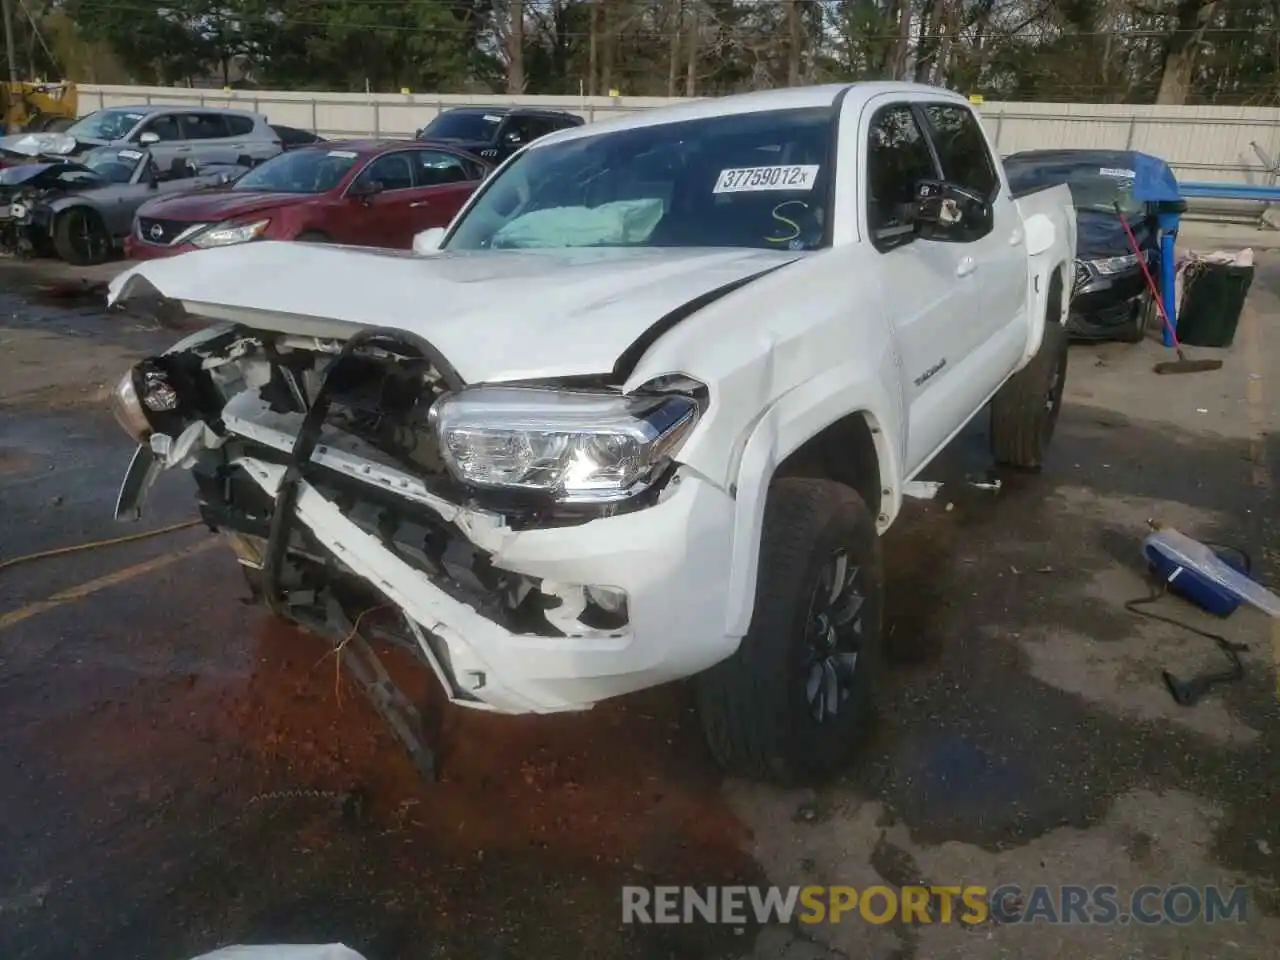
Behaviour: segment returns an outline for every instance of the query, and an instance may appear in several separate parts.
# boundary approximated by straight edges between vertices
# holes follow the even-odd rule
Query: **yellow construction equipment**
[[[5,98],[4,132],[43,131],[60,131],[71,125],[77,118],[78,99],[76,85],[70,81],[48,82],[0,82],[0,93]]]

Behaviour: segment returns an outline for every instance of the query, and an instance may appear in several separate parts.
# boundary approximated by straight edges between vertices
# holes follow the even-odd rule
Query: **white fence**
[[[1062,147],[1135,149],[1165,158],[1182,180],[1242,182],[1256,185],[1273,183],[1275,179],[1255,150],[1254,143],[1269,157],[1280,158],[1280,108],[1206,107],[989,102],[980,107],[986,123],[1002,155],[1025,149]],[[534,105],[571,111],[591,121],[676,102],[660,97],[528,97],[415,94],[359,94],[270,91],[227,91],[178,88],[80,85],[80,113],[104,107],[147,103],[237,107],[265,114],[273,122],[308,129],[328,137],[358,136],[409,137],[443,109],[460,105]]]

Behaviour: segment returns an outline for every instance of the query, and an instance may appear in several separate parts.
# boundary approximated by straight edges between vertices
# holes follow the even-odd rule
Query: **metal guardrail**
[[[1191,199],[1218,199],[1248,201],[1258,201],[1266,203],[1280,202],[1280,186],[1258,186],[1243,184],[1235,184],[1204,182],[1181,182],[1178,191],[1185,197]]]
[[[1237,201],[1262,203],[1264,207],[1256,214],[1256,226],[1261,229],[1274,228],[1265,216],[1273,203],[1280,203],[1280,186],[1276,183],[1280,175],[1280,165],[1257,141],[1249,144],[1266,172],[1266,184],[1256,184],[1190,181],[1179,181],[1179,192],[1184,198],[1191,199]]]

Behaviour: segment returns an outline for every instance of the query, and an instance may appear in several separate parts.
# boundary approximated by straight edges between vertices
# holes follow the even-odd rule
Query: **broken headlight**
[[[565,503],[607,502],[625,499],[648,486],[687,437],[697,419],[700,408],[694,399],[683,395],[638,396],[514,387],[477,387],[440,399],[431,411],[445,463],[457,480],[478,487],[545,494]]]
[[[1138,267],[1138,257],[1134,255],[1123,255],[1119,256],[1096,259],[1088,261],[1091,267],[1103,276],[1112,276]]]
[[[136,441],[142,444],[166,420],[166,416],[175,412],[179,405],[178,395],[167,373],[150,360],[135,365],[121,378],[111,396],[111,408],[117,422]]]

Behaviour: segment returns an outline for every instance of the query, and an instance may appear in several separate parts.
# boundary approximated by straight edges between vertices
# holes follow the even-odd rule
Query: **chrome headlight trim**
[[[683,393],[626,395],[612,392],[514,386],[477,386],[441,398],[433,406],[429,417],[438,435],[442,457],[453,478],[470,487],[547,496],[558,503],[607,503],[627,500],[650,486],[686,439],[701,415],[697,400]]]

